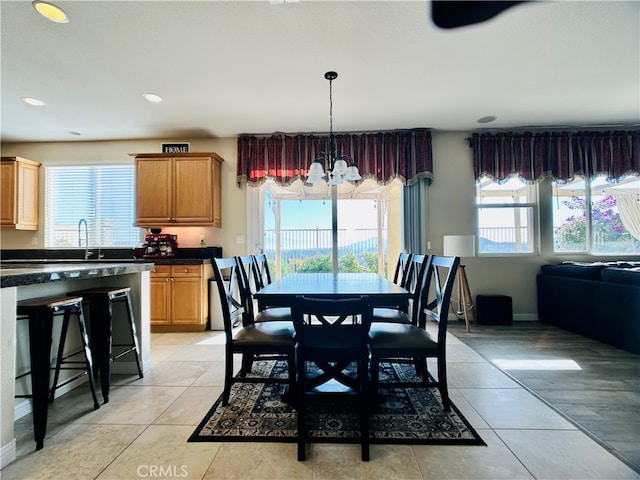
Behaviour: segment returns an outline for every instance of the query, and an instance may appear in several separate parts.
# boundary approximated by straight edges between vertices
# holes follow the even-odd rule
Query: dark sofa
[[[540,321],[560,327],[640,355],[640,263],[628,262],[610,262],[589,264],[566,263],[555,265],[543,265],[537,277],[538,316]]]

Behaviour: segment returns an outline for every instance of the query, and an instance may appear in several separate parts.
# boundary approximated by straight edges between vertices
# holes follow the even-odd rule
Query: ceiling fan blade
[[[490,19],[507,9],[521,3],[525,3],[530,0],[508,1],[462,1],[440,0],[432,0],[431,15],[432,19],[436,26],[446,29],[455,28],[479,23]]]

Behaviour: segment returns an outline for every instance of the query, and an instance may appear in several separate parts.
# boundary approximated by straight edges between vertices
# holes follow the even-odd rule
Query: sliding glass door
[[[388,255],[388,237],[390,189],[370,186],[359,191],[350,186],[346,193],[335,187],[307,187],[301,184],[285,188],[267,183],[261,187],[263,206],[263,235],[261,249],[270,261],[272,271],[278,276],[293,272],[376,272],[386,276]],[[396,218],[399,223],[399,214]]]

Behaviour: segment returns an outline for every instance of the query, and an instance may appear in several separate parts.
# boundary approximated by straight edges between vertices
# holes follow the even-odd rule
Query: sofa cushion
[[[607,266],[603,265],[586,265],[564,264],[560,264],[556,265],[541,265],[541,273],[545,275],[568,277],[589,280],[601,280],[601,271]]]
[[[640,267],[634,268],[629,268],[609,267],[601,271],[602,280],[606,282],[621,284],[640,285]]]

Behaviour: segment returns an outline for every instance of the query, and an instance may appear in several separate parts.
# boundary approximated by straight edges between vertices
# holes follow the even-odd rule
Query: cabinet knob
[[[188,273],[188,269],[186,267],[184,270],[184,273]]]

